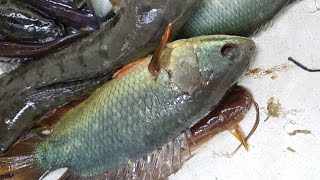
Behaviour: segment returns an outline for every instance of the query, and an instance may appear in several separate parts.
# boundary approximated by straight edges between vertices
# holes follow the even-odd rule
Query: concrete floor
[[[250,69],[259,68],[260,72],[245,76],[241,79],[240,84],[250,89],[260,107],[261,119],[264,120],[267,116],[266,112],[268,100],[273,96],[281,105],[280,118],[271,117],[265,122],[261,122],[256,132],[249,141],[250,148],[248,153],[242,148],[230,158],[223,155],[230,153],[237,147],[238,143],[229,132],[222,133],[213,138],[188,161],[184,165],[170,180],[186,180],[190,179],[205,180],[219,179],[226,180],[234,179],[238,180],[245,179],[291,179],[320,179],[320,104],[319,100],[320,94],[320,73],[313,73],[307,72],[297,67],[287,60],[290,55],[308,67],[320,69],[320,0],[301,0],[283,9],[274,20],[272,26],[253,37],[257,45],[257,55]],[[252,109],[240,126],[248,133],[255,119],[255,113]],[[294,135],[288,135],[295,130],[308,130]]]

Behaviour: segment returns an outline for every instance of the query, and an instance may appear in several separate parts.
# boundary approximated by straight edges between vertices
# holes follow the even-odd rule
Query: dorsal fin
[[[158,46],[155,50],[153,54],[153,56],[148,66],[148,69],[151,74],[156,77],[157,77],[160,71],[160,65],[159,61],[163,50],[165,45],[167,42],[170,35],[170,32],[172,28],[172,23],[169,23],[166,28]]]

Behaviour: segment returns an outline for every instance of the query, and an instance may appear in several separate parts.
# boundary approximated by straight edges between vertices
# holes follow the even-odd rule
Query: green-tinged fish
[[[239,35],[246,36],[250,35],[254,32],[260,27],[265,24],[273,18],[284,6],[290,2],[290,0],[199,0],[190,19],[186,23],[181,30],[179,34],[179,38],[185,38],[202,35],[218,34],[222,34]]]
[[[53,133],[47,138],[33,146],[34,151],[29,155],[13,158],[1,157],[0,161],[3,165],[0,169],[5,169],[6,166],[11,165],[10,170],[16,170],[18,165],[25,164],[21,170],[31,170],[28,164],[43,172],[51,168],[67,167],[74,175],[82,177],[89,177],[98,175],[106,171],[128,164],[160,147],[180,134],[187,128],[206,115],[220,100],[227,91],[247,69],[255,49],[254,41],[246,38],[234,36],[203,36],[194,38],[181,40],[168,44],[161,55],[159,62],[160,68],[156,76],[151,73],[150,62],[153,56],[148,56],[132,65],[121,73],[117,73],[116,77],[99,88],[87,99],[77,106],[66,113],[54,127]],[[12,172],[2,172],[1,174]]]
[[[119,10],[116,15],[111,21],[107,22],[97,31],[54,54],[50,54],[38,60],[26,62],[13,71],[0,76],[0,154],[4,152],[25,132],[35,125],[36,121],[50,110],[54,109],[84,95],[86,96],[91,93],[93,89],[97,88],[101,83],[94,83],[106,79],[104,75],[112,75],[118,69],[136,59],[147,55],[152,52],[162,36],[162,32],[168,22],[173,22],[174,28],[172,32],[174,36],[189,16],[191,8],[197,0],[123,0],[119,5]],[[64,90],[64,86],[73,87]]]

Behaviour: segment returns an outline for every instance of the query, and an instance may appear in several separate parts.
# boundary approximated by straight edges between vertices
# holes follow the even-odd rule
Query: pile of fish
[[[174,164],[181,161],[188,139],[201,139],[221,130],[229,129],[246,147],[246,139],[239,132],[238,122],[251,105],[253,99],[248,91],[234,87],[238,79],[248,68],[255,50],[255,42],[245,36],[251,35],[273,18],[291,0],[127,0],[119,1],[99,0],[78,1],[46,0],[9,0],[0,2],[0,56],[18,60],[22,64],[15,69],[0,76],[0,155],[0,179],[22,179],[27,176],[38,180],[46,171],[68,166],[68,177],[126,179],[165,178],[173,172]],[[236,102],[227,98],[244,96],[251,101],[243,101],[238,107],[246,107],[238,111],[239,117],[232,113],[217,116],[219,106],[227,109],[225,103]],[[53,132],[48,135],[43,135],[43,127],[38,128],[47,117],[57,117],[56,122],[51,125]],[[191,128],[191,135],[179,142],[179,136]],[[169,145],[170,152],[160,154],[168,142],[178,142]],[[80,100],[84,100],[67,109],[65,105],[69,105]],[[170,162],[167,170],[162,169],[169,158]],[[59,110],[64,109],[64,113],[58,114]],[[35,131],[34,137],[28,138]],[[17,149],[12,153],[9,149]]]

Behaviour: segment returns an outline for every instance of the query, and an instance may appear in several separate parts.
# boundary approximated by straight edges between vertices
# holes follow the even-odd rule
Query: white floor
[[[287,60],[290,55],[310,68],[320,69],[320,0],[301,0],[283,9],[273,21],[273,25],[265,31],[258,34],[253,38],[257,45],[257,55],[251,69],[260,68],[261,73],[247,75],[241,79],[240,84],[249,88],[260,106],[262,121],[266,118],[267,101],[272,97],[279,101],[282,107],[280,118],[271,117],[267,122],[262,122],[255,133],[249,141],[250,149],[247,153],[243,148],[230,158],[223,155],[233,151],[238,144],[231,134],[225,132],[215,137],[191,159],[185,163],[182,169],[172,176],[171,180],[186,180],[190,179],[204,180],[221,179],[225,180],[272,179],[288,179],[292,180],[299,179],[320,179],[320,72],[316,73],[307,72],[297,67]],[[248,132],[252,125],[255,118],[253,109],[241,125],[244,130]],[[295,130],[309,130],[311,134],[288,135]],[[319,9],[317,10],[316,2]]]
[[[261,109],[261,120],[265,119],[268,99],[273,97],[279,101],[282,108],[280,118],[271,117],[267,122],[262,122],[255,133],[249,141],[250,148],[248,153],[242,148],[233,156],[229,158],[223,155],[233,151],[238,144],[234,137],[227,132],[221,133],[209,141],[193,158],[186,162],[181,170],[170,179],[175,180],[184,180],[193,179],[202,180],[223,179],[227,180],[256,179],[309,179],[320,179],[320,173],[320,74],[303,71],[286,60],[290,55],[311,68],[320,68],[320,10],[317,10],[316,1],[320,7],[320,0],[301,0],[283,9],[274,20],[272,26],[254,37],[257,47],[257,55],[251,69],[260,68],[261,72],[257,74],[252,74],[244,76],[239,83],[249,88],[252,92]],[[256,115],[251,111],[241,125],[247,133],[252,125]],[[288,135],[295,130],[309,130],[312,134],[297,134],[293,136]]]

